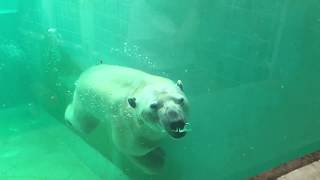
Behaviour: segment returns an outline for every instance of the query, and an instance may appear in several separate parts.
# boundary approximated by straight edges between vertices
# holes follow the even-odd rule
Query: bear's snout
[[[186,134],[185,126],[187,124],[183,113],[180,109],[171,107],[172,108],[166,108],[166,119],[164,123],[165,125],[166,131],[167,129],[168,134],[174,138],[181,138],[185,136]]]
[[[167,115],[168,113],[168,117],[171,119],[175,119],[178,118],[179,115],[177,111],[172,110],[168,110]]]

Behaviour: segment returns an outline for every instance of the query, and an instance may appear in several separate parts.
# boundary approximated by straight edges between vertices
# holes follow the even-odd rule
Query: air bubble
[[[48,31],[50,33],[55,33],[56,32],[56,28],[49,28]]]

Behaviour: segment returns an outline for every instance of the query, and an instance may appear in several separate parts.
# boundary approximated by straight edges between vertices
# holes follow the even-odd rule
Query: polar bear
[[[159,147],[161,140],[168,136],[176,139],[181,138],[186,135],[188,123],[187,117],[189,106],[188,100],[183,91],[183,86],[180,80],[175,83],[167,78],[149,74],[135,69],[119,66],[101,64],[90,68],[82,73],[76,82],[76,86],[72,102],[67,108],[65,114],[66,122],[79,132],[85,134],[90,134],[100,124],[107,124],[108,129],[105,135],[110,136],[115,147],[130,159],[145,172],[149,174],[153,174],[158,172],[163,168],[165,160],[163,150]]]

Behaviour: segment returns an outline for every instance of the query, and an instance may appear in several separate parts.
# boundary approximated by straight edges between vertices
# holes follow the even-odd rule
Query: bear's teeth
[[[176,128],[178,129],[174,130],[174,132],[178,132],[179,133],[184,132],[184,129]]]
[[[177,133],[188,132],[192,130],[189,128],[185,128],[181,129],[179,128],[175,130],[172,130],[172,131]]]

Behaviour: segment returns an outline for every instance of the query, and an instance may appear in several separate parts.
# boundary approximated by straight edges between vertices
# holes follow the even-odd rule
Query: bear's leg
[[[80,132],[85,133],[89,133],[96,128],[99,122],[98,119],[95,118],[83,108],[78,104],[73,103],[69,105],[68,106],[65,113],[65,119],[68,125],[69,125],[74,129]]]
[[[73,104],[69,104],[66,109],[65,114],[64,118],[65,116],[65,119],[66,123],[70,126],[74,126],[74,115]]]
[[[165,163],[165,152],[159,147],[155,149],[143,156],[131,156],[131,158],[136,165],[142,169],[145,173],[150,174],[158,174],[163,170]]]

